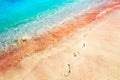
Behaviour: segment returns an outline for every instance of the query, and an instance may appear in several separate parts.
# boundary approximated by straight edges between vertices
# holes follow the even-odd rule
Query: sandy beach
[[[14,68],[2,73],[0,73],[0,80],[120,80],[120,58],[119,60],[120,54],[120,10],[115,10],[114,12],[110,14],[99,20],[97,20],[93,22],[85,27],[78,29],[74,32],[65,37],[53,46],[52,47],[50,46],[48,47],[44,50],[33,55],[26,57],[20,61],[20,66],[19,64],[17,68]]]

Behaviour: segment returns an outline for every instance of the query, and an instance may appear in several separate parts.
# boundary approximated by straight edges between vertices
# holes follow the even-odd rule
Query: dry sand
[[[68,37],[64,38],[57,44],[53,47],[49,47],[45,50],[41,52],[39,53],[41,54],[35,54],[29,57],[24,58],[21,62],[21,68],[16,70],[11,70],[5,73],[0,75],[0,80],[120,80],[120,10],[117,11],[102,19],[93,23],[88,26],[78,30],[74,33],[70,34]]]

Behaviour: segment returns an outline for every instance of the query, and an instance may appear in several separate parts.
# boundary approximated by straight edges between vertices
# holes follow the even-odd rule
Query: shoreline
[[[15,28],[11,29],[4,33],[0,34],[0,44],[1,48],[0,46],[0,51],[7,51],[8,48],[15,47],[17,46],[16,43],[18,41],[22,38],[22,39],[26,38],[29,39],[33,38],[37,36],[44,35],[43,33],[48,32],[46,31],[50,31],[55,28],[55,29],[59,27],[62,23],[66,22],[71,19],[75,16],[79,15],[77,16],[83,15],[83,14],[96,9],[100,7],[100,6],[104,6],[109,4],[112,3],[116,2],[118,1],[113,1],[111,2],[107,1],[103,2],[105,1],[100,1],[100,3],[95,2],[97,1],[97,0],[94,2],[93,0],[91,3],[90,0],[88,0],[89,2],[84,3],[83,5],[79,5],[80,3],[75,2],[74,4],[70,4],[66,5],[66,7],[61,8],[55,11],[55,12],[53,15],[52,13],[48,11],[44,16],[46,16],[46,17],[42,19],[42,17],[40,20],[38,16],[34,21],[30,22],[26,23],[28,24],[22,24],[17,27],[19,28]],[[92,4],[87,4],[90,3]],[[85,6],[86,5],[88,6]]]
[[[66,23],[63,24],[61,28],[54,31],[48,33],[41,37],[38,37],[32,40],[20,40],[20,45],[16,48],[12,50],[7,52],[8,53],[4,53],[1,57],[0,55],[0,71],[6,71],[12,67],[14,67],[18,65],[21,59],[27,56],[32,55],[32,54],[46,49],[49,45],[53,45],[60,41],[63,37],[65,37],[71,33],[71,32],[75,32],[76,30],[81,28],[91,23],[92,21],[93,23],[96,19],[96,15],[97,16],[99,17],[97,19],[104,17],[104,15],[108,15],[110,13],[115,10],[115,9],[120,7],[119,2],[118,5],[117,3],[118,7],[114,7],[117,5],[115,4],[110,4],[110,5],[105,8],[107,9],[102,8],[89,13],[88,13],[82,17],[80,16],[75,17],[72,23],[72,20],[71,20]],[[98,16],[103,10],[106,10],[105,13],[102,14]]]

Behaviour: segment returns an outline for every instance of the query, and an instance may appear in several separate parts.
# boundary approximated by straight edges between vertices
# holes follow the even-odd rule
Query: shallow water
[[[1,49],[12,43],[14,43],[14,41],[20,39],[18,38],[27,37],[31,37],[37,35],[38,35],[46,30],[52,29],[53,28],[58,27],[57,25],[64,22],[66,20],[75,16],[79,14],[84,14],[85,12],[95,8],[99,7],[108,3],[112,1],[113,0],[104,0],[106,1],[100,0],[93,0],[95,1],[87,0],[0,0],[0,47],[1,45],[0,49]]]
[[[33,18],[35,17],[39,14],[40,15],[45,14],[46,11],[50,11],[64,5],[66,3],[72,2],[75,0],[2,0],[0,3],[0,32],[2,32],[6,30],[7,28],[16,27],[15,25],[19,24],[26,21],[27,20],[35,19]]]

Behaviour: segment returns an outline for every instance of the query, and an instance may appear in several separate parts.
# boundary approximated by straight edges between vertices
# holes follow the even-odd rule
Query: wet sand
[[[18,67],[11,69],[4,73],[0,73],[0,80],[120,80],[120,58],[119,60],[120,54],[120,49],[119,51],[120,45],[120,10],[116,10],[115,12],[105,17],[90,24],[85,27],[81,28],[77,28],[74,33],[68,34],[70,35],[63,38],[53,46],[51,47],[52,46],[47,47],[44,51],[38,52],[33,55],[26,57],[20,61],[20,65],[18,65]],[[32,47],[27,47],[27,49],[23,48],[26,53],[30,51],[36,45],[29,45]],[[60,36],[55,36],[59,41],[59,37],[62,37]],[[13,56],[12,61],[15,59],[16,61],[16,57]],[[8,59],[6,58],[6,60],[10,60]],[[5,61],[4,58],[3,61]]]

